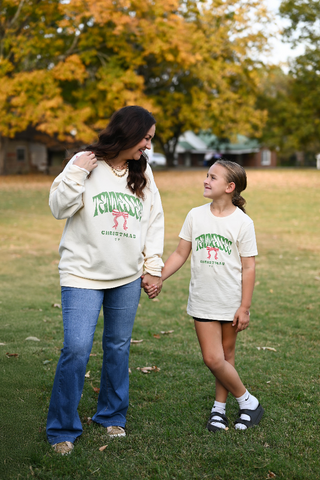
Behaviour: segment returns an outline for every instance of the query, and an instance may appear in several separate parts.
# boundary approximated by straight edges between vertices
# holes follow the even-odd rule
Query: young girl
[[[239,194],[246,188],[247,182],[245,170],[239,165],[229,161],[219,160],[210,168],[204,183],[204,196],[213,202],[193,209],[188,214],[180,233],[180,241],[176,250],[166,261],[162,274],[163,281],[174,273],[184,264],[192,249],[191,266],[191,278],[187,311],[195,320],[195,327],[205,364],[215,376],[216,390],[216,397],[207,426],[208,430],[214,432],[228,428],[228,421],[225,415],[228,391],[235,396],[239,404],[239,417],[235,422],[235,428],[243,430],[256,425],[260,422],[264,411],[258,400],[246,390],[235,368],[235,348],[237,333],[247,328],[250,318],[250,310],[255,278],[255,257],[257,250],[253,221],[245,214],[245,199]]]

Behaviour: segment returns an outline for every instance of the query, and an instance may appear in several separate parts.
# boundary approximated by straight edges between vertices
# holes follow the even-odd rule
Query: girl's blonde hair
[[[233,193],[232,199],[232,203],[236,206],[240,208],[245,214],[246,211],[244,205],[246,204],[246,200],[239,194],[246,189],[247,185],[247,177],[244,168],[240,165],[234,162],[226,160],[218,160],[214,163],[223,166],[226,170],[226,180],[229,184],[231,182],[235,183],[235,189]]]

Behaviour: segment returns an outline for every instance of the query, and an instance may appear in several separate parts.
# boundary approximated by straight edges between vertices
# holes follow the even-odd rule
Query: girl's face
[[[128,160],[140,160],[141,154],[142,156],[142,151],[146,150],[146,149],[150,150],[151,148],[151,141],[154,137],[156,128],[154,124],[149,130],[146,135],[144,139],[140,141],[137,145],[121,152],[123,157],[124,157]]]
[[[218,164],[213,164],[210,168],[207,174],[207,177],[204,182],[204,197],[215,200],[222,198],[226,194],[231,193],[227,190],[229,190],[231,184],[227,182],[226,177],[226,169],[222,165]]]

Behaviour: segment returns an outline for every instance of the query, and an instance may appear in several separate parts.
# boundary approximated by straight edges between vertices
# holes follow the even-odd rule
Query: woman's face
[[[146,150],[146,149],[150,150],[151,148],[151,141],[154,137],[156,128],[154,124],[149,130],[144,138],[135,146],[121,152],[123,157],[124,157],[128,160],[140,160],[141,154],[142,156],[142,151]]]

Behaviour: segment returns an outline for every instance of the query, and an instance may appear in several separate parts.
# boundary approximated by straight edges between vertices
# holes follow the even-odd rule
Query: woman
[[[64,346],[57,366],[47,421],[47,437],[56,452],[66,454],[72,451],[75,439],[83,432],[77,409],[83,389],[86,367],[92,347],[94,333],[101,307],[104,313],[103,360],[97,411],[91,420],[104,426],[109,437],[125,436],[126,413],[129,405],[129,384],[128,365],[131,334],[141,292],[141,275],[144,274],[143,286],[154,285],[156,294],[160,294],[164,227],[163,211],[159,194],[150,168],[145,159],[145,150],[151,148],[151,141],[155,133],[155,120],[149,112],[139,106],[129,106],[121,109],[113,115],[107,128],[100,134],[98,142],[73,156],[62,173],[54,180],[50,193],[49,205],[55,218],[67,220],[59,248],[61,259],[59,265],[64,332]]]

